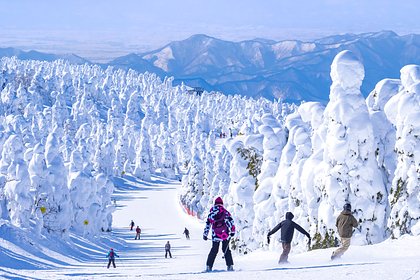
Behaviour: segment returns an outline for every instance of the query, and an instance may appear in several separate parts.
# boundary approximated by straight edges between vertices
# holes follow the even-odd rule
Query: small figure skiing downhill
[[[183,234],[184,234],[187,240],[191,239],[190,238],[189,234],[189,230],[185,227]]]
[[[116,268],[115,261],[115,257],[119,257],[113,249],[114,248],[111,248],[106,257],[108,258],[108,264],[107,266],[108,270],[111,264],[112,262],[113,267]]]
[[[210,210],[208,217],[206,221],[206,226],[204,230],[203,237],[204,240],[208,240],[208,235],[211,225],[212,231],[212,247],[208,255],[206,266],[206,272],[212,271],[213,265],[216,257],[219,250],[220,242],[222,242],[222,249],[228,271],[233,271],[233,261],[231,251],[229,247],[229,243],[231,238],[235,235],[235,225],[230,213],[223,207],[223,201],[221,197],[215,199],[214,206]]]
[[[130,226],[130,231],[132,231],[135,225],[134,221],[132,220],[131,219]]]
[[[308,237],[308,244],[310,248],[311,239],[309,233],[304,230],[301,226],[291,220],[295,217],[291,212],[287,212],[285,216],[286,219],[281,222],[270,231],[267,236],[267,241],[269,245],[270,241],[270,236],[276,232],[281,228],[281,240],[283,251],[278,262],[280,264],[288,263],[288,255],[291,249],[291,242],[293,238],[294,230],[295,228],[300,232]]]
[[[138,240],[136,239],[140,240],[140,238],[141,230],[139,226],[137,226],[136,229],[136,233],[135,240]]]

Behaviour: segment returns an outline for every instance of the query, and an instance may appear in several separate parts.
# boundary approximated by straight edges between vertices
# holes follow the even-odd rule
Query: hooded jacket
[[[208,234],[210,230],[210,226],[212,229],[212,241],[218,241],[218,242],[226,240],[229,238],[229,235],[232,236],[234,235],[236,230],[235,227],[234,222],[232,218],[230,213],[222,205],[216,204],[218,205],[215,205],[211,208],[206,221],[206,225],[204,231],[203,236],[207,237]],[[216,216],[224,212],[224,222],[227,228],[227,232],[225,236],[218,236],[215,232],[213,228]]]
[[[281,242],[284,243],[291,243],[292,239],[293,239],[294,229],[296,229],[303,234],[310,238],[310,237],[309,233],[304,230],[301,226],[291,220],[295,217],[294,216],[291,212],[287,212],[286,215],[286,219],[273,228],[268,234],[268,237],[276,232],[281,228]]]
[[[345,238],[351,238],[353,230],[353,226],[355,229],[358,225],[357,221],[351,213],[351,211],[347,210],[343,210],[337,218],[336,222],[336,226],[338,230],[340,237]]]

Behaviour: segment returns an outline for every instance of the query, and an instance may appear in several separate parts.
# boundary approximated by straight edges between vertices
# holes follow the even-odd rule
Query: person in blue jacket
[[[115,257],[119,257],[113,249],[114,248],[111,248],[107,255],[107,257],[109,261],[107,266],[108,270],[112,262],[113,267],[116,268],[115,261]]]
[[[281,228],[281,240],[283,251],[281,255],[279,260],[279,264],[288,262],[288,255],[291,249],[291,242],[293,238],[294,229],[296,229],[303,234],[307,236],[309,240],[308,245],[310,246],[311,239],[309,233],[304,230],[301,226],[291,220],[295,217],[291,212],[287,212],[285,216],[287,218],[281,222],[270,231],[267,236],[267,242],[270,243],[270,236],[276,232]]]

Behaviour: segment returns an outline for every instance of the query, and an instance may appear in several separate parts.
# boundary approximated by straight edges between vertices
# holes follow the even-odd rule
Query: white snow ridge
[[[420,81],[420,66],[408,65],[401,69],[401,79],[380,80],[365,101],[360,89],[365,73],[363,64],[353,52],[343,51],[334,58],[331,67],[332,82],[328,104],[307,101],[298,106],[277,101],[195,91],[185,85],[173,86],[173,78],[160,79],[155,74],[102,68],[94,65],[73,65],[61,60],[52,62],[24,61],[13,58],[1,58],[0,66],[0,279],[212,279],[240,277],[244,279],[420,279]],[[202,238],[207,213],[219,195],[235,221],[237,233],[231,240],[235,272],[227,272],[224,258],[217,258],[212,273],[202,273],[212,243]],[[313,241],[309,249],[305,235],[295,233],[288,265],[277,264],[282,245],[279,232],[271,237],[272,243],[267,244],[267,234],[290,211],[294,213],[294,221],[310,233]],[[351,203],[354,215],[359,223],[353,234],[350,248],[340,260],[330,261],[338,236],[335,221],[346,202]],[[106,255],[111,246],[120,257],[116,259],[116,268],[108,268]],[[131,220],[142,229],[140,240],[135,240],[135,231],[128,228]],[[164,258],[164,245],[171,242],[173,258]],[[190,239],[186,239],[183,233],[185,226],[190,232]]]

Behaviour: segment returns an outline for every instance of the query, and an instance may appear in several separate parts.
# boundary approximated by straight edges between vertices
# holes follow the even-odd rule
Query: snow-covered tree
[[[364,244],[377,243],[385,238],[387,198],[383,178],[376,161],[373,129],[366,104],[360,92],[360,87],[364,77],[364,67],[358,58],[349,51],[342,51],[334,59],[331,66],[331,74],[332,82],[330,94],[330,100],[324,112],[324,120],[320,128],[325,144],[322,152],[323,156],[324,168],[323,172],[315,176],[315,184],[322,196],[319,206],[317,221],[316,244],[332,244],[336,233],[335,219],[346,202],[351,202],[353,209],[353,213],[360,223],[355,235],[354,242]]]
[[[50,192],[46,193],[43,192],[44,197],[39,203],[39,207],[44,207],[45,211],[44,216],[44,227],[49,231],[67,234],[71,224],[72,218],[72,211],[69,191],[67,187],[67,172],[61,155],[59,149],[60,144],[56,134],[53,132],[48,135],[45,147],[45,157],[48,171],[47,180]]]
[[[229,206],[228,209],[234,217],[238,233],[235,243],[235,247],[241,252],[246,252],[250,249],[255,249],[257,246],[252,235],[253,230],[254,212],[254,203],[253,199],[254,193],[257,187],[257,177],[260,173],[262,160],[261,155],[263,137],[262,136],[247,136],[246,146],[242,141],[233,139],[228,145],[228,148],[233,157],[231,163],[230,172],[231,181],[229,187],[229,192],[225,198]]]
[[[32,198],[30,194],[30,182],[27,165],[23,158],[24,148],[21,138],[17,135],[10,135],[4,144],[2,156],[6,158],[6,152],[10,158],[11,162],[7,169],[7,181],[4,187],[4,193],[8,203],[7,207],[10,213],[10,218],[12,223],[17,226],[25,228],[29,228],[30,224],[29,221],[33,204]]]
[[[397,153],[397,165],[391,187],[389,200],[392,208],[388,224],[394,237],[398,237],[404,233],[420,235],[420,205],[419,201],[420,193],[420,130],[420,66],[414,65],[407,65],[401,69],[401,81],[403,88],[399,93],[391,98],[385,106],[385,112],[388,118],[396,126],[396,140],[395,149]]]

